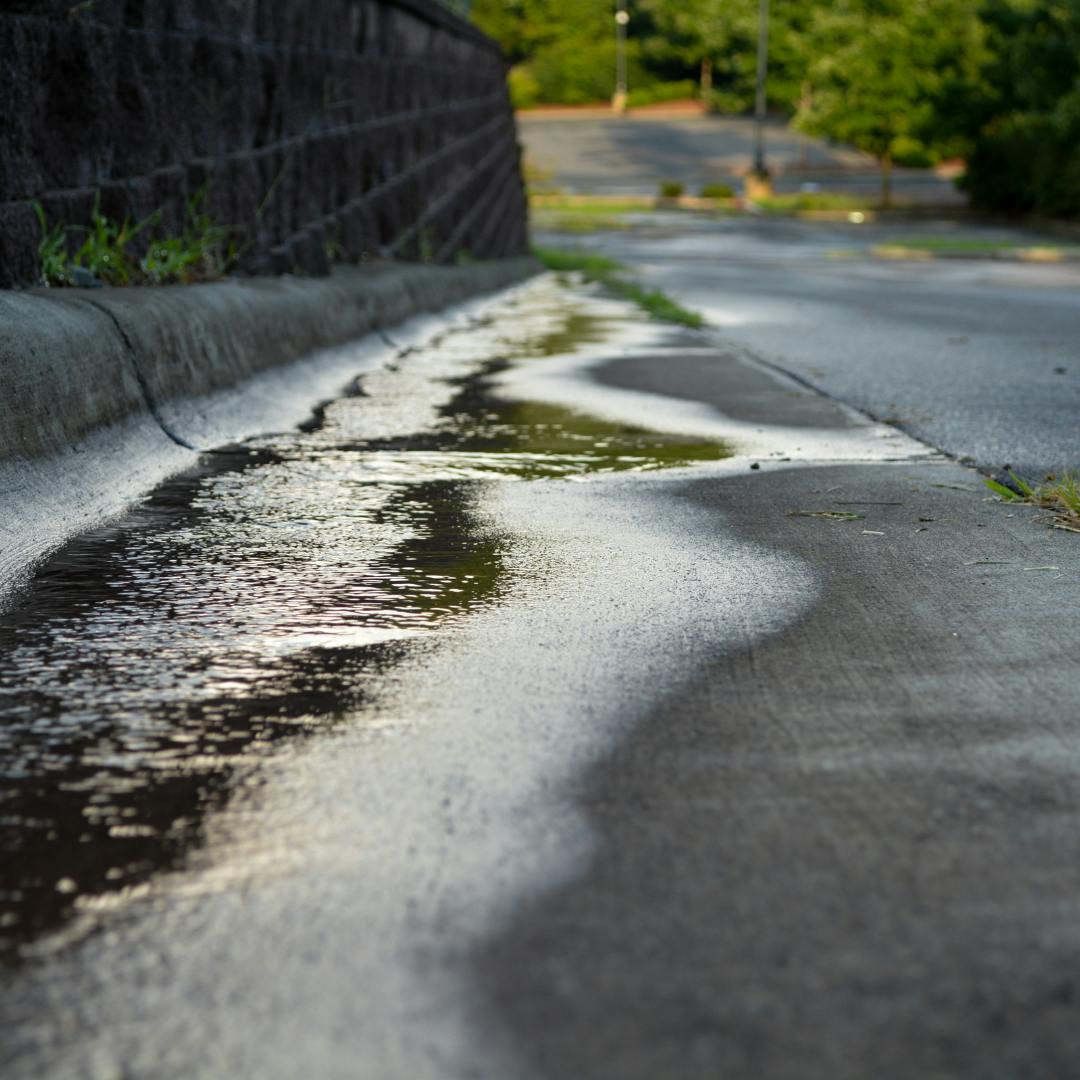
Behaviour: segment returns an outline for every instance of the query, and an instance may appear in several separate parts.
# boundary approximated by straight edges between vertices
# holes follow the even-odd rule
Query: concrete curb
[[[419,315],[436,312],[517,283],[540,270],[532,258],[515,258],[451,268],[415,265],[383,265],[342,268],[326,279],[257,279],[201,286],[154,289],[0,292],[0,602],[35,561],[74,533],[104,521],[173,472],[193,465],[197,451],[299,422],[319,403],[394,352],[383,340],[361,339]]]

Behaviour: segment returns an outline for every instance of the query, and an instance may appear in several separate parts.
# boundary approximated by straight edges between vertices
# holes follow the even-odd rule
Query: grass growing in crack
[[[612,278],[605,283],[618,294],[636,304],[654,319],[695,328],[703,327],[705,321],[702,316],[683,307],[660,290],[648,289],[629,281],[619,278]]]
[[[1080,533],[1080,474],[1067,473],[1060,477],[1049,476],[1043,484],[1034,486],[1019,477],[1011,470],[1006,470],[1013,487],[985,477],[984,482],[987,487],[1006,502],[1021,503],[1037,506],[1054,514],[1053,527]]]
[[[576,251],[537,247],[533,252],[548,270],[564,273],[579,272],[593,280],[599,280],[602,276],[624,270],[624,265],[618,261],[602,256]]]
[[[598,282],[617,295],[634,303],[652,318],[693,328],[700,328],[706,323],[701,315],[683,307],[660,290],[648,289],[625,277],[626,267],[615,260],[602,256],[580,252],[539,247],[534,249],[534,253],[547,269],[559,273],[579,273],[590,281]]]
[[[179,235],[153,234],[160,223],[160,213],[156,212],[139,222],[111,220],[100,211],[100,195],[95,200],[89,227],[49,226],[43,207],[37,201],[33,205],[43,234],[38,250],[42,284],[50,287],[188,284],[220,279],[233,265],[239,253],[230,239],[234,230],[215,225],[203,207],[206,191],[205,186],[187,202],[185,227]],[[134,242],[145,232],[151,235],[144,255],[138,255]],[[81,236],[81,242],[71,253],[69,239]]]

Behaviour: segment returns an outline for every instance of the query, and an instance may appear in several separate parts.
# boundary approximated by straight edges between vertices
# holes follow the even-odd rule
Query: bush
[[[750,93],[727,90],[714,90],[707,92],[703,99],[708,112],[720,115],[731,115],[735,116],[747,114],[753,108],[753,97]]]
[[[736,193],[732,187],[725,183],[709,183],[702,187],[700,194],[701,198],[716,199],[729,199],[735,197]]]
[[[659,186],[659,192],[661,197],[667,199],[675,199],[681,197],[685,191],[684,185],[678,181],[670,180],[663,180]]]
[[[537,81],[528,68],[523,65],[518,65],[509,71],[508,82],[512,104],[515,109],[528,109],[533,107],[538,103],[540,95],[540,87]]]
[[[697,85],[692,79],[675,82],[659,83],[631,90],[628,96],[628,107],[633,108],[639,108],[660,103],[690,99],[697,96]]]
[[[1021,116],[1002,123],[995,130],[982,136],[968,162],[968,172],[959,184],[971,197],[973,204],[982,208],[1013,213],[1037,213],[1053,217],[1080,218],[1080,130],[1064,131],[1050,119],[1042,116]]]
[[[893,160],[896,165],[909,168],[930,168],[938,163],[939,157],[921,141],[907,136],[900,136],[894,140],[892,152]]]
[[[616,49],[614,40],[597,42],[566,40],[541,48],[525,68],[535,82],[538,102],[560,104],[587,104],[610,101],[615,90]],[[638,58],[640,50],[634,41],[628,45],[628,70],[631,85],[646,82]]]

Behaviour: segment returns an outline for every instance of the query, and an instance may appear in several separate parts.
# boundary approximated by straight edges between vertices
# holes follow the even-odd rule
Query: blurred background
[[[768,187],[748,194],[798,196],[802,208],[843,209],[854,194],[862,204],[969,204],[975,209],[1062,219],[1080,214],[1080,0],[700,0],[472,0],[471,18],[500,43],[512,65],[509,83],[519,115],[532,192],[634,194],[702,195],[742,194],[757,173],[767,173]]]

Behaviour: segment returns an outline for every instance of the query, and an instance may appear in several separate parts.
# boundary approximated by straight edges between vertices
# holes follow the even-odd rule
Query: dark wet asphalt
[[[585,239],[567,238],[641,268],[648,278],[718,325],[723,340],[792,373],[813,386],[958,458],[970,458],[985,470],[1000,471],[1008,464],[1031,477],[1075,467],[1080,463],[1080,321],[1080,264],[1018,265],[981,259],[898,262],[871,257],[870,248],[908,237],[1015,238],[1024,234],[998,228],[914,223],[886,226],[826,225],[788,220],[734,218],[712,223],[667,218],[662,229],[594,234]],[[1046,241],[1029,233],[1028,242]]]

